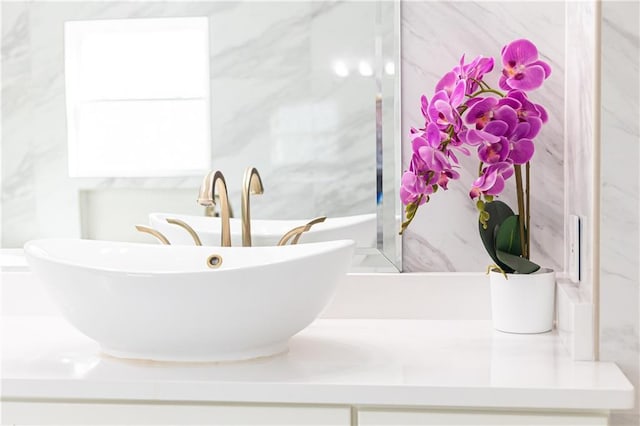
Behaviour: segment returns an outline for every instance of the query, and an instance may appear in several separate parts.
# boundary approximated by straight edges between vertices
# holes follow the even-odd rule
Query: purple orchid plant
[[[485,81],[485,76],[494,69],[494,59],[479,56],[466,65],[464,54],[459,63],[438,82],[431,101],[424,94],[421,98],[421,111],[425,120],[423,128],[411,128],[412,148],[413,152],[408,170],[402,176],[400,198],[405,206],[406,220],[402,225],[401,235],[410,224],[420,206],[426,203],[439,188],[446,191],[449,181],[460,179],[458,154],[469,155],[474,147],[479,160],[478,177],[473,181],[469,194],[479,210],[479,230],[484,245],[495,264],[489,267],[508,273],[533,273],[540,267],[529,260],[530,230],[529,202],[530,162],[535,150],[534,139],[548,119],[545,109],[529,100],[528,93],[540,87],[551,73],[551,66],[539,59],[537,47],[530,40],[518,39],[502,48],[501,56],[503,68],[498,85],[503,91],[493,88]],[[505,190],[507,180],[513,176],[515,180],[518,208],[518,215],[505,203],[494,199]],[[522,170],[523,165],[525,170],[524,183]]]

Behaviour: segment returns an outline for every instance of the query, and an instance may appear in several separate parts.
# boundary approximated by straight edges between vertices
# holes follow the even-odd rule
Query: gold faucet
[[[251,237],[250,208],[250,195],[263,194],[263,186],[261,178],[256,168],[252,167],[248,167],[245,171],[243,183],[241,210],[242,216],[242,242],[243,246],[252,246]]]
[[[223,175],[220,171],[211,171],[204,178],[200,189],[197,201],[199,204],[206,207],[215,205],[216,189],[220,198],[221,224],[221,246],[230,247],[231,245],[230,218],[230,212],[226,182]]]
[[[220,215],[218,211],[216,211],[214,206],[206,206],[204,212],[204,216],[211,217],[219,217]],[[234,211],[231,202],[229,202],[229,207],[230,217],[234,219]],[[216,204],[219,200],[219,195],[216,195],[215,198]]]

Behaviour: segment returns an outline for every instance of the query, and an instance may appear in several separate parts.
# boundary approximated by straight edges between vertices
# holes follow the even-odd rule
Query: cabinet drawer
[[[456,410],[400,410],[360,409],[358,413],[358,426],[448,426],[478,426],[482,425],[535,426],[541,425],[549,426],[553,425],[596,426],[605,426],[609,423],[607,413],[584,414],[566,413],[522,412],[515,412]]]
[[[224,405],[168,403],[99,403],[63,402],[28,402],[2,401],[2,425],[46,425],[50,424],[79,425],[206,425],[286,425],[349,426],[351,416],[350,407],[325,407],[274,405]]]

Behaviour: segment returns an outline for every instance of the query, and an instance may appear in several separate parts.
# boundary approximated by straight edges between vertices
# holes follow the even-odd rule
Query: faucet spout
[[[243,182],[242,199],[241,209],[242,217],[242,242],[243,246],[252,246],[251,238],[250,205],[250,195],[263,194],[264,190],[261,178],[257,169],[253,167],[249,167],[245,171]]]
[[[221,246],[227,247],[231,247],[230,218],[230,208],[226,183],[223,174],[219,171],[210,171],[205,177],[201,185],[197,202],[204,207],[215,206],[216,191],[218,193],[220,202],[221,220]]]

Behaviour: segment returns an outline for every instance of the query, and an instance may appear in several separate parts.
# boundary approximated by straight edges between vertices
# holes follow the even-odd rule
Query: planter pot
[[[491,296],[493,325],[496,330],[512,333],[541,333],[549,331],[553,328],[555,289],[555,274],[553,270],[542,268],[537,272],[532,274],[507,274],[507,279],[502,273],[490,271]]]

